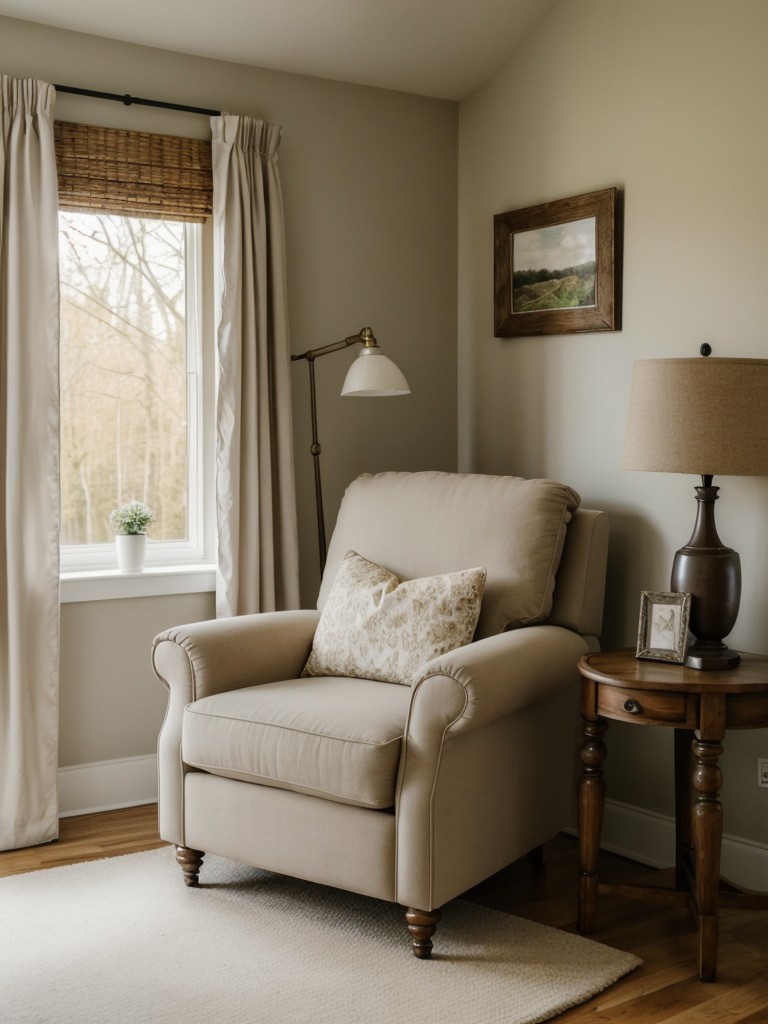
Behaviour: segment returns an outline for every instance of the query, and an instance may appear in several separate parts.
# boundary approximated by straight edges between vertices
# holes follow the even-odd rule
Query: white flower
[[[136,500],[124,504],[115,509],[110,513],[109,522],[115,533],[129,535],[145,534],[150,524],[154,521],[155,515],[154,511],[144,503]]]

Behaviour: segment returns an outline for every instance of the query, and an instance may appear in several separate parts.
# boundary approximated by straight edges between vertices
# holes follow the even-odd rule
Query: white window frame
[[[212,575],[215,559],[215,513],[214,488],[204,486],[207,479],[213,480],[214,362],[210,309],[210,300],[204,272],[212,237],[210,223],[185,223],[186,318],[188,413],[188,539],[184,541],[153,541],[150,536],[147,546],[147,587],[127,582],[134,577],[123,576],[122,581],[129,592],[168,592],[168,570],[182,572],[189,578],[189,569],[206,570],[203,589],[212,589]],[[67,583],[66,591],[87,596],[68,598],[64,592],[61,600],[89,599],[81,584],[88,579],[119,580],[115,542],[99,544],[75,545],[62,544],[60,550],[60,571],[62,581]],[[122,596],[111,584],[99,597]],[[203,338],[211,338],[211,345],[204,345]],[[164,578],[163,589],[157,588]],[[181,582],[182,591],[188,588]]]

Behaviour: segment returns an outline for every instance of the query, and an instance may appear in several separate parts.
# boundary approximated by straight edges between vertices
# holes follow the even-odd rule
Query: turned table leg
[[[413,952],[416,957],[422,959],[429,959],[433,948],[432,937],[441,918],[441,910],[425,911],[414,908],[408,908],[406,912],[406,919],[408,926],[408,930],[411,936]]]
[[[597,890],[597,872],[605,797],[605,787],[602,765],[607,753],[603,740],[608,724],[607,720],[601,718],[589,719],[584,717],[584,741],[581,751],[582,772],[578,785],[578,821],[580,872],[578,914],[578,930],[584,934],[593,931]]]
[[[204,852],[181,846],[176,846],[176,857],[177,863],[181,866],[183,873],[185,885],[192,887],[199,887],[199,873],[204,857]]]
[[[722,775],[718,762],[724,748],[719,742],[702,740],[697,736],[692,746],[694,760],[693,785],[696,795],[692,822],[695,853],[695,894],[699,928],[699,976],[702,981],[715,981],[717,969],[720,863],[722,835],[722,807],[718,795],[722,782]]]
[[[682,891],[690,888],[688,870],[691,861],[692,847],[692,743],[694,739],[694,731],[675,727],[674,735],[675,805],[676,838],[675,873],[676,888]]]

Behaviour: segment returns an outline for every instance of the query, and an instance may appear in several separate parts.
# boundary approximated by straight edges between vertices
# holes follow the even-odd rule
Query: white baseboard
[[[606,800],[601,845],[603,849],[654,867],[668,867],[674,865],[675,825],[673,817],[658,814],[616,801]],[[721,874],[729,880],[745,888],[761,891],[768,889],[768,846],[724,834],[721,857]]]
[[[60,817],[152,803],[157,802],[157,757],[152,755],[62,767],[58,771]]]

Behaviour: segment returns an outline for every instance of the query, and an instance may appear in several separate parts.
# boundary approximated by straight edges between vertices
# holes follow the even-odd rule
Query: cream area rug
[[[431,961],[418,961],[411,953],[402,907],[206,857],[199,889],[185,888],[171,848],[0,878],[0,1019],[6,1024],[402,1024],[527,1024],[543,1021],[603,990],[640,963],[637,958],[590,940],[459,900],[445,906]]]

